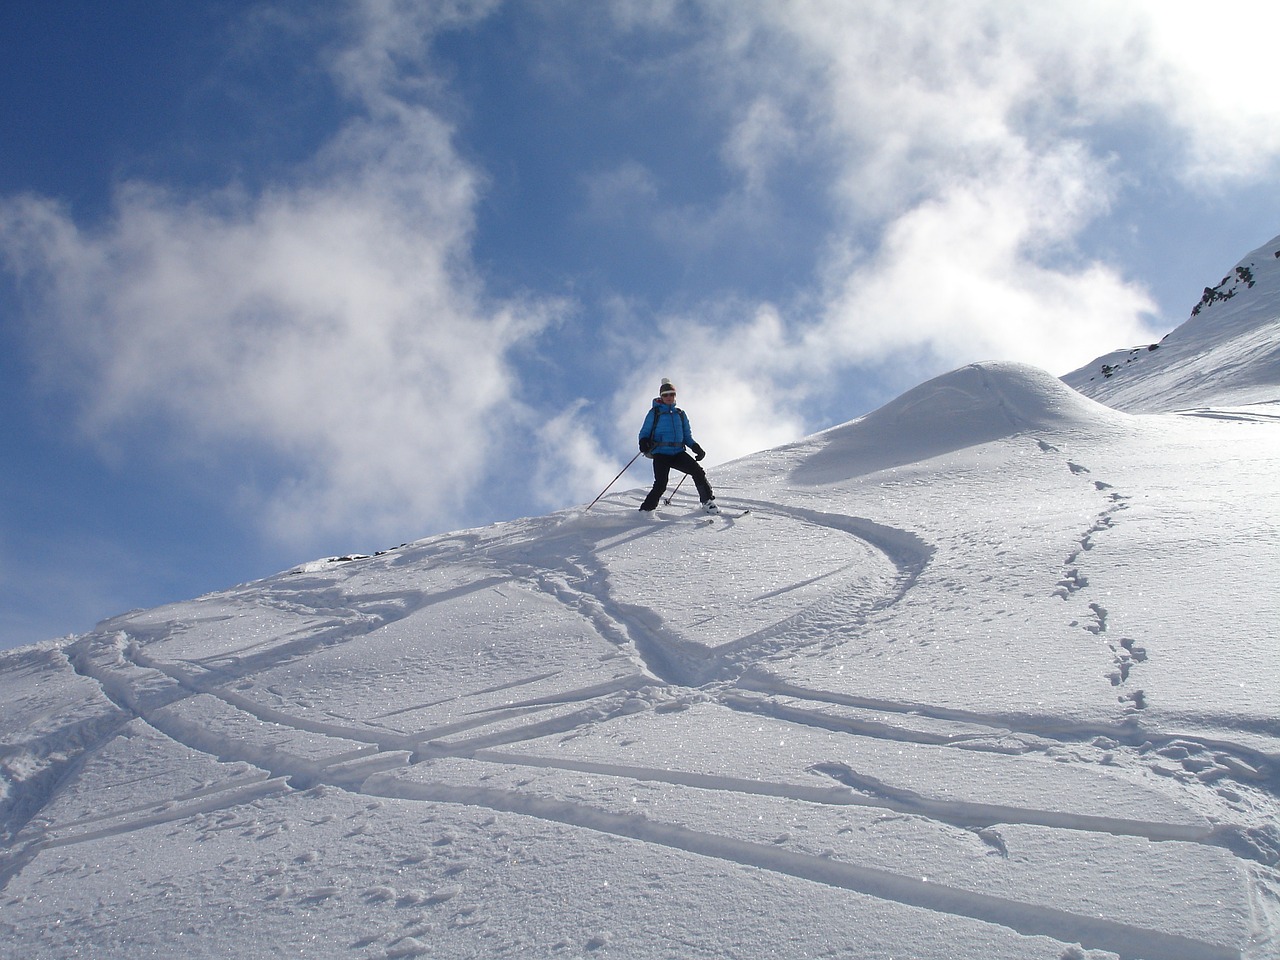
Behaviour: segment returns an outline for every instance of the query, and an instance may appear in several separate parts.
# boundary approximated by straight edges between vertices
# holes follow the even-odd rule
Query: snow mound
[[[1242,258],[1217,286],[1207,288],[1188,319],[1157,344],[1114,351],[1063,377],[1064,382],[1089,397],[1127,412],[1161,412],[1211,406],[1235,406],[1280,400],[1280,236]]]
[[[1122,414],[1085,397],[1038,367],[1012,362],[989,362],[969,365],[927,381],[868,415],[818,435],[819,449],[797,467],[791,479],[806,484],[823,484],[927,460],[973,446],[1035,430],[1080,427],[1095,431],[1123,423]]]

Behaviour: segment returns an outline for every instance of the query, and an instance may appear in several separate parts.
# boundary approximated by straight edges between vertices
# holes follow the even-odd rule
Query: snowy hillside
[[[1280,236],[1244,257],[1216,286],[1205,288],[1201,301],[1193,308],[1189,319],[1156,344],[1115,351],[1064,377],[1064,381],[1086,395],[1128,412],[1157,412],[1201,406],[1228,406],[1280,400]]]
[[[76,641],[33,646],[0,657],[3,858],[0,864],[0,938],[12,956],[785,958],[1262,960],[1280,955],[1280,681],[1276,644],[1280,563],[1280,404],[1136,417],[1093,402],[1034,367],[983,363],[925,383],[866,418],[711,471],[727,515],[707,522],[683,493],[652,523],[638,519],[636,490],[612,494],[595,507],[434,537],[371,557],[324,560],[197,600],[119,617]]]

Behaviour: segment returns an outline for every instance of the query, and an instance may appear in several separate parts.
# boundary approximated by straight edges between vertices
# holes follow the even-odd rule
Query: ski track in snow
[[[599,808],[587,802],[539,797],[516,790],[415,781],[397,774],[444,756],[512,767],[534,766],[706,790],[775,797],[798,803],[880,808],[980,832],[1002,823],[1216,846],[1274,868],[1278,851],[1270,838],[1227,825],[1165,823],[1132,816],[1094,816],[926,795],[834,762],[812,765],[813,784],[779,783],[742,777],[504,752],[503,747],[592,727],[644,710],[679,711],[696,701],[836,734],[971,750],[1043,752],[1053,745],[1087,749],[1101,737],[1108,751],[1153,751],[1196,772],[1264,787],[1267,759],[1182,737],[1153,741],[1139,726],[1143,691],[1131,687],[1147,654],[1134,638],[1110,639],[1106,613],[1080,563],[1099,537],[1113,535],[1127,498],[1070,460],[1066,468],[1097,488],[1105,503],[1069,557],[1053,590],[1070,608],[1081,631],[1110,646],[1116,668],[1110,679],[1131,706],[1127,722],[1100,730],[955,711],[918,703],[877,702],[802,688],[777,680],[759,666],[771,656],[791,655],[823,637],[858,634],[871,616],[900,602],[930,563],[934,550],[917,535],[867,520],[753,501],[743,503],[760,513],[838,531],[880,550],[898,573],[889,591],[877,596],[838,588],[778,623],[713,650],[695,649],[614,596],[598,549],[605,538],[629,534],[614,527],[543,531],[567,546],[558,568],[522,561],[520,538],[456,537],[456,553],[475,554],[492,574],[436,594],[401,592],[347,602],[329,579],[304,575],[272,587],[273,604],[303,619],[297,637],[271,637],[198,661],[163,661],[147,655],[148,644],[165,634],[162,627],[90,635],[67,649],[75,672],[96,682],[117,712],[90,729],[88,751],[132,716],[194,751],[249,765],[250,773],[151,805],[122,808],[43,829],[31,809],[8,826],[23,838],[0,868],[0,889],[41,851],[236,807],[268,795],[325,785],[371,796],[469,805],[522,814],[767,870],[1130,957],[1236,958],[1239,951],[1121,920],[1092,916],[927,881],[880,866],[839,861]],[[612,681],[513,702],[448,725],[412,730],[302,717],[234,690],[241,679],[372,632],[427,606],[513,582],[522,581],[572,611],[631,658],[634,671]],[[515,690],[556,676],[553,670],[482,691]],[[381,712],[379,722],[413,715],[413,705]],[[293,745],[302,734],[315,746],[306,756]],[[42,784],[43,800],[52,799],[57,784]],[[392,567],[400,561],[393,553],[378,561]]]

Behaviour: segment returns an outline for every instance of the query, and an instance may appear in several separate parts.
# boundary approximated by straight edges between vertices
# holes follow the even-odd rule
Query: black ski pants
[[[654,485],[639,508],[647,512],[655,509],[661,496],[667,488],[671,469],[676,469],[692,477],[702,502],[712,499],[714,495],[703,469],[697,461],[687,451],[674,455],[656,454],[652,456],[654,479]]]

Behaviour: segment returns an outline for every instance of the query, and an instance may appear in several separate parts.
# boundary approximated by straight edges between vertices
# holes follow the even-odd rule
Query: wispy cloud
[[[459,514],[478,474],[525,415],[508,354],[537,333],[554,313],[549,303],[491,302],[467,266],[478,183],[456,153],[450,126],[418,98],[397,58],[410,55],[419,80],[426,9],[414,4],[372,3],[363,8],[359,39],[336,60],[333,69],[358,109],[293,182],[250,196],[233,188],[192,198],[156,185],[130,183],[119,188],[110,222],[82,229],[57,202],[29,196],[7,199],[0,208],[0,236],[5,257],[28,291],[36,339],[51,380],[80,393],[85,430],[107,444],[142,423],[163,423],[169,450],[212,460],[249,450],[275,464],[272,474],[254,479],[245,471],[243,492],[277,537],[305,544],[328,532],[404,535],[406,522],[439,523]]]

